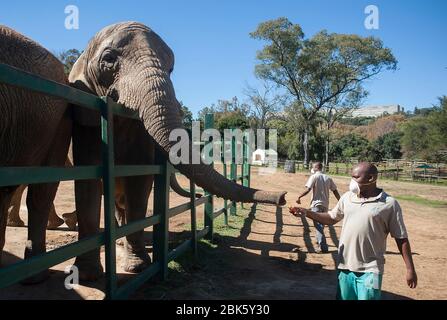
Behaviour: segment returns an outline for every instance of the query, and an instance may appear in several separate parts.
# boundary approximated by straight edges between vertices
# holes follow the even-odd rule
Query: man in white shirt
[[[381,287],[385,261],[386,242],[389,233],[395,240],[406,266],[406,280],[409,287],[414,289],[417,285],[417,277],[412,257],[411,249],[400,205],[396,200],[377,187],[378,169],[372,164],[364,162],[357,165],[353,170],[349,191],[342,196],[335,208],[328,212],[316,214],[312,211],[302,208],[288,208],[291,213],[299,217],[303,215],[327,225],[332,225],[343,219],[343,224],[340,237],[339,246],[337,299],[348,300],[364,300],[381,299]]]
[[[314,213],[326,212],[328,211],[329,203],[329,191],[332,191],[337,199],[337,200],[341,198],[337,190],[337,188],[331,177],[322,173],[322,162],[316,162],[312,164],[311,175],[305,185],[306,189],[298,198],[296,202],[301,205],[301,198],[307,195],[312,190],[312,198],[310,208]],[[314,220],[314,224],[316,231],[316,235],[317,243],[319,247],[318,251],[322,253],[328,253],[328,248],[324,232],[324,225]]]

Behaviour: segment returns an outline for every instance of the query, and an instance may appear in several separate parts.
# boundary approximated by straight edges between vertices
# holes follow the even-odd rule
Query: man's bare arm
[[[340,195],[337,189],[336,188],[333,192],[334,195],[337,199],[338,201],[340,199]]]
[[[321,223],[325,225],[332,225],[336,224],[339,220],[334,219],[326,212],[322,212],[316,213],[310,210],[304,208],[296,207],[294,208],[289,208],[289,211],[293,214],[298,217],[305,216],[310,218],[311,219]]]
[[[301,204],[301,198],[305,196],[312,190],[311,188],[307,188],[307,190],[302,193],[298,198],[296,202],[299,204]]]
[[[398,239],[396,238],[395,240],[399,250],[402,256],[406,266],[407,271],[406,274],[406,279],[407,283],[410,288],[416,288],[417,284],[417,276],[414,265],[412,257],[411,247],[408,238]]]

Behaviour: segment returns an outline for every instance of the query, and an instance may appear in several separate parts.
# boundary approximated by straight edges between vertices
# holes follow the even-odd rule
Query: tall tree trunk
[[[330,142],[329,139],[329,135],[326,139],[325,148],[325,156],[324,163],[325,169],[327,169],[329,164],[329,146]]]
[[[304,130],[303,144],[304,154],[304,165],[307,170],[309,163],[309,128],[306,126]]]

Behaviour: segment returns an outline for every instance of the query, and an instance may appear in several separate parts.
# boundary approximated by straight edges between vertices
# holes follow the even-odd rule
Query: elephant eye
[[[106,68],[110,69],[113,68],[117,60],[117,56],[116,52],[108,50],[105,50],[101,58],[101,65]]]

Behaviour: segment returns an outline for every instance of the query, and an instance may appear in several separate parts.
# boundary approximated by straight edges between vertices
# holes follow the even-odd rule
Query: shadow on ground
[[[277,208],[275,214],[275,226],[270,234],[274,241],[268,242],[250,239],[250,234],[257,234],[253,230],[253,223],[256,219],[257,206],[253,205],[244,220],[239,234],[235,236],[215,234],[213,241],[200,241],[198,245],[198,256],[196,257],[189,253],[170,263],[168,279],[164,282],[152,280],[145,284],[130,298],[138,299],[334,299],[336,290],[336,271],[323,268],[321,264],[307,262],[307,255],[315,253],[309,224],[304,217],[296,226],[304,228],[303,236],[305,247],[301,248],[297,245],[281,241],[284,225],[282,208]],[[82,296],[73,290],[65,290],[64,281],[67,275],[62,271],[52,271],[50,279],[41,284],[30,286],[15,285],[0,291],[0,299],[85,299],[98,298],[93,296]],[[170,250],[183,241],[190,238],[190,231],[170,232]],[[85,284],[84,285],[104,292],[105,285],[104,278],[99,281]],[[20,258],[4,252],[5,266],[20,260]],[[383,292],[383,299],[407,299],[409,298],[388,292]],[[152,251],[152,232],[144,232],[148,251]],[[329,234],[334,244],[338,245],[338,239],[334,227],[329,227]],[[119,283],[123,283],[132,278],[132,274],[118,273]],[[330,252],[335,263],[336,257],[336,250]],[[279,255],[271,256],[272,251]]]

